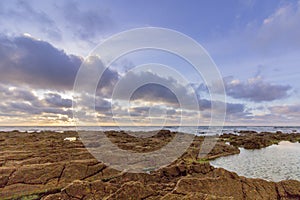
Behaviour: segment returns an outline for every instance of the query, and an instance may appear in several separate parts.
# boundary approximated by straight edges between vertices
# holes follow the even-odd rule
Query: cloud
[[[277,51],[286,53],[286,51],[290,50],[299,49],[300,43],[299,39],[300,31],[300,1],[294,3],[292,2],[287,2],[276,10],[276,11],[269,16],[263,20],[262,26],[258,32],[257,44],[259,45],[260,49],[264,49],[268,48],[268,51]]]
[[[111,107],[111,103],[108,101],[102,98],[96,97],[95,102],[95,110],[101,113],[110,114],[112,113],[110,112],[112,108]]]
[[[29,104],[34,106],[37,107],[41,106],[42,104],[38,98],[31,90],[31,89],[26,88],[22,88],[18,87],[7,86],[0,84],[0,97],[2,100],[1,104],[16,102],[24,102],[25,104]],[[8,110],[9,112],[9,109],[5,109]]]
[[[141,107],[136,107],[130,108],[129,112],[131,117],[160,117],[165,116],[167,111],[166,109],[159,106],[139,106]],[[169,113],[176,114],[176,111],[173,109],[168,109]]]
[[[283,116],[290,117],[297,117],[298,120],[300,116],[300,106],[299,104],[295,104],[293,105],[280,105],[272,106],[268,107],[268,108],[273,115]]]
[[[110,98],[112,94],[114,87],[118,80],[119,80],[120,76],[118,72],[107,68],[103,73],[97,87],[97,95],[101,96],[102,97],[108,97]]]
[[[22,88],[10,86],[9,87],[5,85],[0,84],[0,97],[2,100],[0,103],[0,116],[13,116],[21,118],[25,117],[27,118],[31,118],[35,116],[40,116],[38,117],[43,118],[45,114],[53,114],[58,117],[65,116],[69,118],[73,117],[72,116],[72,112],[70,108],[72,103],[70,99],[66,99],[62,98],[60,94],[56,93],[48,93],[42,98],[40,95],[39,97],[32,92],[30,88],[25,88],[27,87]]]
[[[140,79],[141,80],[150,80],[154,83],[145,84],[135,90],[130,99],[134,105],[138,105],[141,107],[135,107],[133,114],[135,116],[141,115],[137,112],[144,114],[148,112],[149,108],[148,106],[142,106],[148,103],[153,107],[162,105],[166,107],[165,110],[175,110],[179,108],[179,97],[181,97],[187,105],[189,102],[193,103],[192,99],[194,98],[193,93],[194,92],[199,109],[204,113],[203,117],[204,116],[210,117],[212,102],[211,100],[200,97],[198,88],[185,86],[178,82],[174,79],[170,78],[162,77],[152,72],[143,72],[138,74],[134,73],[128,73],[119,89],[117,91],[122,92],[116,96],[120,99],[125,99],[128,92],[128,88],[132,88],[131,84],[141,83]],[[228,115],[232,115],[245,116],[249,114],[246,110],[245,104],[239,103],[230,103],[226,103],[226,111]],[[195,112],[197,110],[194,106],[186,107],[189,113]],[[222,102],[214,102],[217,107],[216,110],[218,113],[218,106],[221,106]],[[200,84],[200,88],[207,90],[204,86]],[[139,102],[135,104],[135,102]]]
[[[31,32],[37,29],[40,33],[44,34],[51,39],[58,40],[62,38],[60,29],[56,25],[56,24],[52,18],[44,12],[40,10],[34,8],[28,1],[19,0],[17,1],[11,1],[4,4],[0,5],[1,9],[0,10],[0,21],[3,28],[9,28],[10,31],[15,29],[19,31],[19,29],[24,30],[24,32]],[[21,24],[21,26],[16,29],[16,24]]]
[[[249,79],[245,82],[243,82],[237,79],[233,79],[232,77],[228,77],[224,79],[224,81],[226,90],[226,94],[236,99],[242,99],[251,101],[256,102],[272,101],[285,98],[289,96],[289,91],[291,90],[291,86],[287,85],[284,85],[272,84],[265,81],[260,77],[257,77]]]
[[[45,89],[53,89],[60,90],[71,89],[73,85],[77,71],[81,63],[81,58],[77,56],[67,54],[63,51],[56,48],[47,42],[24,36],[13,38],[9,38],[4,36],[0,36],[0,72],[1,70],[0,78],[2,83],[28,85],[34,88]]]
[[[59,107],[69,108],[72,107],[72,100],[70,99],[62,98],[61,95],[60,95],[56,93],[49,93],[47,94],[46,95],[45,100],[50,106]]]
[[[5,85],[0,85],[0,96],[3,97],[13,96],[16,99],[27,101],[35,101],[37,98],[32,92],[22,88],[21,90],[20,88],[18,89],[13,87],[12,86],[10,90],[9,88],[4,86]]]
[[[178,103],[178,101],[176,95],[169,89],[164,86],[157,84],[147,84],[138,88],[133,94],[131,98],[131,100],[140,100],[156,102],[163,102],[175,105],[179,104]]]
[[[247,117],[252,114],[246,109],[246,105],[242,103],[233,103],[227,102],[225,103],[226,107],[226,118],[227,120],[232,119],[241,119]],[[220,110],[219,107],[222,104],[224,104],[224,102],[215,101],[214,103],[216,107],[214,111],[211,110],[211,101],[206,99],[203,99],[199,100],[201,115],[205,118],[210,119],[212,113],[213,114],[217,116],[221,112],[223,112],[223,110]],[[203,106],[201,108],[201,104],[205,106]]]
[[[0,116],[9,115],[28,114],[35,116],[53,115],[59,117],[72,117],[71,106],[71,99],[63,98],[60,92],[72,89],[76,74],[82,61],[80,57],[73,55],[69,55],[63,51],[56,48],[49,43],[44,41],[25,36],[11,38],[0,35],[0,69],[2,73],[0,74],[1,92],[4,100],[1,104]],[[148,80],[150,84],[143,85],[135,91],[131,97],[132,101],[141,102],[148,105],[153,105],[157,103],[164,104],[165,109],[169,111],[170,116],[175,116],[177,112],[179,97],[188,102],[192,102],[193,96],[193,92],[205,91],[206,87],[202,84],[197,88],[185,85],[171,77],[166,77],[150,71],[135,73],[128,72],[125,76],[111,69],[107,69],[104,73],[99,83],[96,98],[96,112],[108,121],[111,120],[112,114],[111,109],[117,109],[121,117],[124,112],[120,107],[112,107],[109,100],[117,82],[122,80],[121,85],[119,99],[124,99],[128,92],[128,88]],[[285,98],[289,96],[290,86],[286,85],[271,84],[258,77],[249,79],[246,83],[232,77],[224,79],[228,95],[236,99],[241,99],[256,102],[272,101]],[[244,104],[227,102],[227,113],[232,119],[243,118],[247,118],[251,115]],[[197,102],[204,117],[210,118],[211,106],[212,102],[197,95]],[[38,98],[34,92],[35,89],[44,89],[48,91],[43,96]],[[144,111],[136,109],[132,114],[137,116],[146,114]],[[99,58],[94,58],[96,64],[100,61]],[[91,107],[87,107],[85,111],[90,111]]]
[[[103,32],[107,32],[107,30],[111,30],[115,25],[113,21],[110,16],[110,11],[107,9],[101,9],[101,7],[96,7],[96,9],[92,8],[86,9],[78,3],[74,1],[67,1],[63,7],[64,13],[63,11],[64,16],[69,28],[72,29],[74,34],[79,38],[83,40],[89,40],[94,38],[98,36],[98,34],[103,34]]]
[[[242,123],[249,124],[250,121],[253,124],[260,125],[287,126],[296,126],[299,124],[300,114],[300,104],[296,103],[297,104],[288,104],[269,106],[265,106],[265,109],[259,108],[258,112],[260,113],[254,115],[252,114],[247,117],[242,118],[237,122]]]
[[[182,115],[175,95],[167,88],[156,84],[152,84],[139,88],[133,95],[133,107],[130,107],[130,115],[128,115],[126,108],[121,105],[111,105],[111,102],[100,96],[96,96],[96,98],[91,94],[87,94],[81,97],[80,101],[86,107],[81,107],[80,112],[82,112],[81,116],[85,118],[89,122],[93,120],[91,113],[96,114],[101,122],[114,122],[112,117],[116,117],[122,118],[128,116],[135,118],[135,119],[149,116],[149,111],[151,111],[150,116],[154,116],[154,120],[164,120],[166,115],[170,122],[178,122],[180,117],[197,117],[197,112],[187,109],[183,110]],[[43,119],[48,122],[51,119],[56,119],[59,121],[72,119],[72,112],[71,108],[72,102],[70,98],[63,98],[61,93],[54,91],[39,94],[39,97],[28,88],[20,88],[4,85],[0,85],[0,97],[4,100],[0,104],[1,111],[0,116],[13,116]],[[229,116],[242,117],[246,116],[245,107],[243,104],[227,103],[227,113]],[[211,101],[206,99],[198,99],[200,109],[203,119],[209,119],[211,111]],[[160,77],[156,77],[156,79],[161,79],[166,82],[170,81],[172,84],[176,84],[174,80]],[[184,87],[179,84],[176,88],[182,88],[181,94],[190,95],[188,91],[183,90]],[[153,74],[145,74],[141,77],[149,76],[158,76]],[[94,111],[91,102],[95,102],[95,113]],[[143,122],[144,124],[150,119],[146,118]],[[113,116],[112,111],[114,111],[115,116]],[[108,76],[112,78],[116,76]]]
[[[11,111],[20,112],[30,114],[41,114],[42,112],[39,108],[35,107],[29,103],[27,102],[9,102],[11,103],[7,103],[8,109],[9,107]]]
[[[227,115],[241,113],[245,114],[245,105],[240,103],[227,103],[226,105],[226,109]],[[248,114],[247,112],[246,114]]]
[[[34,88],[41,89],[69,90],[73,89],[73,86],[77,72],[82,62],[82,58],[74,55],[69,55],[62,50],[56,48],[47,42],[28,37],[18,37],[11,40],[7,38],[3,39],[0,44],[0,57],[4,59],[0,64],[0,70],[3,71],[2,77],[2,81],[6,81],[6,83],[19,84],[26,84]],[[120,76],[118,72],[110,69],[106,69],[103,74],[99,82],[97,92],[103,96],[110,96],[115,83],[117,82]],[[94,58],[95,62],[92,67],[99,68],[98,64],[101,62],[99,58]],[[87,74],[87,79],[89,78],[89,74]]]
[[[185,105],[185,107],[188,105],[192,106],[192,105],[197,103],[196,100],[198,99],[194,99],[193,92],[192,88],[188,85],[184,85],[183,83],[179,83],[177,80],[172,77],[163,77],[162,75],[158,75],[159,72],[144,71],[139,73],[129,72],[119,80],[117,87],[115,86],[114,97],[118,99],[126,99],[128,95],[128,92],[132,92],[130,99],[132,101],[140,101],[160,103],[164,103],[175,106],[179,106],[179,102],[181,99],[181,106]]]
[[[72,118],[72,116],[73,114],[71,109],[64,110],[64,109],[57,108],[51,107],[44,107],[46,108],[42,108],[41,111],[43,113],[47,113],[56,114],[68,116],[68,118]]]

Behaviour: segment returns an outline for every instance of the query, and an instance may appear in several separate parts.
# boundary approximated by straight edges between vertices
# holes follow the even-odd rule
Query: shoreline
[[[122,127],[116,126],[79,126],[81,127],[75,126],[0,126],[0,131],[5,132],[10,132],[16,130],[23,132],[31,132],[50,131],[63,133],[65,131],[123,131],[121,130],[130,131],[150,131],[169,130],[173,132],[179,132],[178,128],[183,132],[197,135],[198,134],[207,133],[209,126],[181,126],[183,127],[175,126],[167,126],[163,127],[157,126],[120,126]],[[300,126],[223,126],[221,134],[226,133],[236,133],[242,131],[247,131],[266,132],[275,133],[279,131],[286,133],[296,133],[296,132],[300,133]]]
[[[300,142],[300,133],[267,133],[241,132],[240,135],[226,134],[221,135],[215,147],[204,159],[197,156],[204,136],[196,136],[193,142],[188,149],[182,156],[166,167],[148,173],[126,173],[115,170],[94,159],[92,155],[87,151],[80,140],[72,141],[64,141],[66,137],[79,137],[76,131],[70,131],[59,133],[50,131],[27,133],[15,131],[16,132],[0,132],[0,143],[2,151],[0,155],[0,199],[11,199],[31,196],[34,199],[48,199],[95,198],[120,199],[134,196],[135,199],[199,199],[219,197],[239,199],[245,199],[249,197],[260,199],[265,198],[295,199],[300,197],[300,181],[288,180],[277,182],[272,182],[261,179],[246,178],[221,168],[213,168],[208,161],[219,157],[240,153],[238,147],[243,147],[249,149],[260,149],[285,140],[295,142]],[[107,136],[126,150],[133,150],[139,152],[149,151],[148,145],[153,149],[157,148],[169,141],[176,133],[164,130],[148,139],[137,140],[121,132],[113,131],[108,132]],[[139,191],[134,195],[132,191]]]

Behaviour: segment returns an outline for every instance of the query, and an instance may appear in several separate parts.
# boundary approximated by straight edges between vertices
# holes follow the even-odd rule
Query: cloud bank
[[[6,37],[2,35],[0,38],[0,72],[1,70],[0,78],[2,83],[27,85],[33,88],[62,90],[71,89],[73,85],[78,68],[79,69],[82,59],[78,56],[66,54],[63,50],[60,50],[51,45],[50,43],[25,36],[23,36],[12,38]]]
[[[289,92],[292,88],[288,85],[284,85],[272,84],[265,81],[260,77],[257,77],[249,79],[245,82],[243,82],[237,79],[233,79],[232,77],[229,77],[224,79],[225,86],[227,95],[237,99],[242,99],[251,101],[256,102],[272,101],[281,99],[285,98],[289,96]]]
[[[0,120],[15,120],[28,115],[35,119],[50,121],[72,122],[72,97],[65,94],[71,92],[77,72],[83,60],[80,56],[71,55],[55,47],[50,43],[27,36],[11,37],[0,35],[0,42],[0,85],[1,97],[3,100],[0,104]],[[119,97],[121,101],[127,92],[126,88],[142,80],[152,80],[153,83],[143,85],[136,90],[132,95],[130,99],[134,106],[129,109],[131,117],[137,118],[149,116],[149,111],[154,112],[161,113],[165,110],[169,118],[178,121],[177,117],[180,113],[178,101],[178,97],[189,100],[195,91],[197,98],[197,102],[200,108],[201,116],[204,120],[209,120],[211,113],[211,101],[207,95],[202,95],[203,90],[207,94],[207,88],[201,83],[193,84],[195,87],[189,87],[169,77],[152,72],[134,73],[122,73],[115,70],[107,69],[100,80],[96,94],[95,103],[95,110],[99,118],[108,122],[113,122],[112,110],[116,111],[118,117],[122,117],[128,110],[121,104],[112,104],[111,97],[116,85],[120,80],[124,79],[122,85],[124,94]],[[292,87],[288,85],[273,84],[268,82],[260,77],[256,77],[243,81],[230,77],[224,78],[227,95],[236,100],[232,102],[227,102],[227,120],[233,122],[236,120],[246,120],[253,119],[254,115],[247,105],[247,102],[259,103],[268,102],[284,99],[289,97]],[[283,112],[284,108],[274,106],[269,108],[270,113],[274,116]],[[82,108],[85,115],[89,120],[89,112],[93,112],[93,106],[89,104],[86,108]],[[188,109],[183,112],[186,117],[197,117],[197,113]],[[83,98],[95,98],[91,94]],[[172,86],[173,91],[165,86]],[[157,82],[162,84],[154,84]],[[81,100],[89,102],[85,99]]]

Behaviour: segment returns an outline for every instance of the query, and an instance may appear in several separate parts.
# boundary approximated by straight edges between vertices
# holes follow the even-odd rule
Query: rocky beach
[[[95,159],[87,150],[80,140],[77,131],[68,131],[61,133],[50,131],[35,132],[31,133],[15,131],[9,132],[0,132],[0,199],[41,199],[45,200],[70,199],[180,199],[300,199],[300,182],[295,180],[285,180],[278,182],[272,182],[261,179],[247,178],[221,168],[216,168],[210,165],[209,161],[216,158],[240,153],[239,146],[248,149],[260,149],[282,141],[300,142],[300,133],[291,133],[287,134],[280,132],[275,133],[242,131],[238,134],[229,133],[221,135],[212,151],[203,158],[199,158],[199,150],[204,139],[204,136],[196,136],[193,142],[185,153],[179,158],[168,166],[146,173],[136,173],[122,172],[109,167]],[[169,142],[178,133],[162,130],[149,138],[136,138],[124,132],[112,131],[105,132],[106,136],[112,140],[121,149],[139,152],[145,152],[157,149]],[[76,138],[75,142],[64,139],[66,138]]]

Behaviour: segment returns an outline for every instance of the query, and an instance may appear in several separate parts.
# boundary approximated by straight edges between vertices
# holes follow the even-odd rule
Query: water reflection
[[[300,143],[293,143],[285,141],[281,141],[278,145],[273,145],[266,148],[261,149],[257,150],[248,150],[241,148],[239,149],[241,150],[240,154],[226,157],[222,157],[210,162],[214,167],[221,167],[226,169],[230,171],[233,171],[242,176],[254,178],[261,178],[272,181],[278,181],[291,179],[300,180]]]

